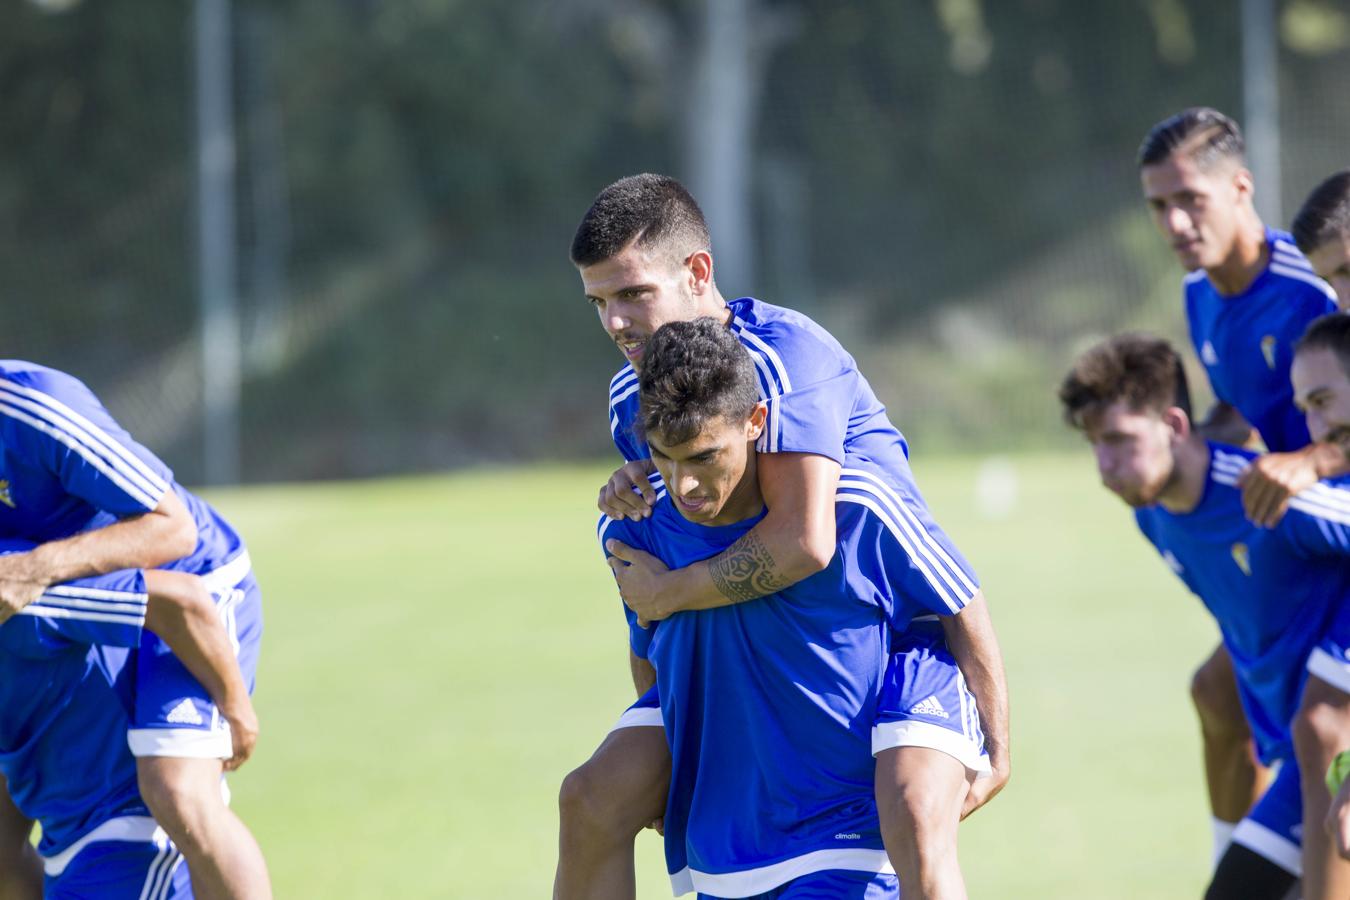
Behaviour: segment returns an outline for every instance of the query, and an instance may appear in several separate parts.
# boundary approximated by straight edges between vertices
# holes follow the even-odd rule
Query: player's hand
[[[30,556],[26,552],[0,556],[0,624],[26,607],[40,596],[48,585],[33,572],[29,564]]]
[[[669,568],[653,555],[627,545],[620,541],[612,539],[606,542],[606,549],[613,555],[608,561],[614,573],[624,603],[637,614],[639,624],[644,627],[650,622],[664,619],[675,611],[662,605],[662,576],[669,572]]]
[[[1256,458],[1237,480],[1241,489],[1245,513],[1250,520],[1259,527],[1271,528],[1278,524],[1286,511],[1291,497],[1316,483],[1319,476],[1311,447],[1297,451],[1284,453],[1272,453]]]
[[[259,725],[252,703],[247,696],[228,711],[222,709],[222,714],[230,725],[232,748],[232,756],[224,762],[224,770],[229,771],[236,770],[251,757],[259,737]]]
[[[1010,767],[1005,763],[993,765],[991,773],[986,777],[975,780],[967,793],[960,816],[962,820],[987,803],[1004,788],[1010,777]]]
[[[610,479],[600,490],[597,506],[602,513],[616,520],[625,518],[636,521],[649,516],[656,501],[656,492],[647,477],[655,470],[652,460],[640,460],[628,463],[616,470]]]
[[[1344,859],[1350,860],[1350,779],[1347,778],[1334,798],[1324,822],[1324,826],[1331,838],[1334,849]]]

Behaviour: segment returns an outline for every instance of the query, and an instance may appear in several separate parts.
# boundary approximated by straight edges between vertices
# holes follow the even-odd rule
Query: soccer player
[[[1329,801],[1323,777],[1331,758],[1350,741],[1350,594],[1350,482],[1321,483],[1295,498],[1288,513],[1273,530],[1255,526],[1245,515],[1237,482],[1255,453],[1207,441],[1191,426],[1186,382],[1179,357],[1165,341],[1126,334],[1106,341],[1081,355],[1058,391],[1068,423],[1081,430],[1092,445],[1103,484],[1134,508],[1137,524],[1168,564],[1214,615],[1235,668],[1238,692],[1263,764],[1279,764],[1274,782],[1236,828],[1206,894],[1211,900],[1281,898],[1301,874],[1304,900],[1330,900],[1350,895],[1350,867],[1333,853],[1322,827]]]
[[[135,761],[124,738],[130,722],[124,700],[134,674],[134,649],[140,645],[144,628],[154,629],[165,638],[242,730],[257,730],[247,690],[213,599],[198,577],[178,572],[129,570],[53,586],[0,627],[0,784],[9,787],[0,811],[19,840],[0,845],[0,871],[5,873],[10,898],[97,897],[106,900],[192,896],[187,869],[180,868],[182,856],[151,816],[137,788]],[[42,839],[36,854],[27,839],[33,818],[42,823]],[[0,539],[0,553],[31,549],[31,544]]]
[[[757,472],[768,514],[734,544],[708,559],[666,572],[640,561],[618,573],[623,597],[644,619],[659,620],[681,609],[713,608],[765,596],[821,570],[835,553],[833,502],[838,479],[866,462],[880,466],[894,483],[911,483],[904,441],[850,357],[829,334],[803,315],[747,297],[727,303],[716,287],[707,226],[695,201],[675,179],[641,175],[623,179],[601,191],[576,232],[571,255],[603,327],[629,361],[610,384],[610,427],[617,446],[629,462],[601,491],[601,511],[635,520],[650,515],[657,491],[647,445],[632,429],[637,417],[637,380],[648,339],[663,323],[712,316],[725,325],[751,353],[768,415]],[[629,711],[587,764],[567,776],[560,799],[562,823],[556,896],[621,897],[633,894],[632,843],[641,827],[659,818],[665,802],[669,755],[654,692],[645,712]],[[970,790],[964,811],[967,815],[999,790],[1008,778],[1006,691],[997,646],[982,597],[977,597],[959,616],[943,619],[949,646],[976,695],[994,774]],[[920,829],[913,826],[921,791],[902,791],[908,735],[897,729],[877,763],[878,790],[887,837],[903,879],[918,867]],[[642,694],[656,679],[646,661],[629,655],[635,684]]]
[[[949,849],[931,883],[914,886],[914,897],[965,897],[955,852],[956,830],[968,783],[983,767],[975,705],[953,664],[940,667],[946,682],[921,683],[929,672],[915,653],[916,670],[899,672],[890,664],[892,634],[908,648],[941,646],[944,633],[934,618],[954,615],[979,591],[972,572],[922,507],[912,483],[896,485],[879,467],[867,466],[842,477],[835,496],[838,549],[826,569],[756,602],[679,613],[647,626],[628,610],[632,649],[653,663],[672,762],[665,826],[668,865],[676,892],[725,897],[758,896],[898,897],[875,806],[873,749],[884,726],[873,726],[890,704],[936,757],[909,786],[940,806],[925,822]],[[603,519],[599,532],[616,574],[637,563],[678,566],[717,553],[743,536],[767,513],[755,467],[764,454],[754,449],[773,415],[760,400],[754,363],[736,335],[717,319],[667,323],[648,339],[640,382],[641,426],[664,486],[650,516],[635,521]]]
[[[67,374],[20,360],[0,361],[0,535],[36,543],[31,551],[0,557],[0,623],[33,602],[52,585],[123,569],[162,567],[200,576],[216,599],[245,679],[253,682],[262,627],[260,598],[243,541],[218,512],[174,482],[171,471],[116,423],[86,386]],[[225,761],[234,755],[230,725],[204,689],[156,634],[145,631],[136,659],[132,722],[127,737],[136,760],[141,796],[186,858],[198,891],[209,896],[262,898],[270,895],[264,859],[246,826],[224,805],[219,786]]]
[[[1309,442],[1307,430],[1292,402],[1289,372],[1293,344],[1310,321],[1335,309],[1334,295],[1317,277],[1288,234],[1265,226],[1254,209],[1252,175],[1245,166],[1243,137],[1235,121],[1211,108],[1190,108],[1153,126],[1137,153],[1142,188],[1155,224],[1189,274],[1183,280],[1186,314],[1192,343],[1206,371],[1218,403],[1195,427],[1210,439],[1234,445],[1247,444],[1254,428],[1269,451],[1304,451]],[[1232,662],[1221,644],[1195,674],[1190,691],[1201,723],[1206,774],[1213,818],[1216,858],[1227,843],[1233,827],[1255,802],[1267,777],[1251,759],[1250,738],[1234,686]],[[1248,514],[1259,524],[1274,524],[1281,499],[1279,459],[1259,462],[1244,475]]]
[[[1307,197],[1292,222],[1291,231],[1298,246],[1319,276],[1328,282],[1336,294],[1341,308],[1350,310],[1350,170],[1344,170],[1325,179]]]

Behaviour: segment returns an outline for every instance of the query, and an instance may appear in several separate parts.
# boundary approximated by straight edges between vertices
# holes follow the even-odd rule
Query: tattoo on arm
[[[779,576],[774,559],[762,541],[753,532],[744,536],[710,563],[710,574],[716,589],[734,604],[762,597],[782,589],[791,583]]]

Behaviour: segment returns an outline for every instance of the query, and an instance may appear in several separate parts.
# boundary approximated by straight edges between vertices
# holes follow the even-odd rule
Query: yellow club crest
[[[11,496],[10,484],[8,480],[0,480],[0,502],[11,508],[15,508],[16,505]]]
[[[1276,364],[1275,354],[1277,346],[1277,338],[1273,335],[1268,334],[1261,339],[1261,350],[1269,368],[1274,371]]]
[[[1231,550],[1231,554],[1235,563],[1246,576],[1250,576],[1251,572],[1248,547],[1243,542],[1237,542],[1232,545]]]

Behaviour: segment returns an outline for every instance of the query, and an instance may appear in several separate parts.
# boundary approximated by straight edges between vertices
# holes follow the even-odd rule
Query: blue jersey
[[[665,729],[672,753],[672,775],[665,819],[668,864],[677,893],[693,889],[721,897],[761,893],[804,873],[833,869],[889,871],[875,808],[871,732],[894,629],[904,629],[914,617],[958,612],[978,591],[976,578],[913,492],[895,489],[879,474],[858,468],[841,477],[836,502],[839,549],[827,569],[767,598],[716,609],[678,613],[644,630],[628,612],[633,651],[654,664]],[[681,516],[663,490],[650,518],[637,522],[602,520],[599,534],[651,552],[669,566],[678,567],[720,553],[752,527],[759,518],[724,527],[700,527]]]
[[[141,639],[147,599],[143,575],[135,569],[50,587],[39,599],[0,626],[0,768],[17,808],[42,824],[41,855],[50,857],[102,824],[118,817],[150,815],[138,794],[135,762],[126,743],[129,718],[122,684],[128,653]],[[26,542],[0,540],[0,553],[17,552],[32,547]]]
[[[1235,668],[1240,697],[1263,761],[1292,758],[1290,724],[1299,704],[1308,657],[1350,596],[1350,480],[1322,483],[1296,496],[1277,528],[1264,530],[1247,520],[1235,481],[1256,454],[1212,444],[1210,467],[1204,493],[1194,511],[1176,515],[1157,505],[1136,511],[1137,524],[1172,569],[1199,598],[1216,619]]]
[[[893,474],[892,481],[908,481],[907,447],[902,436],[886,417],[885,410],[851,357],[829,333],[803,314],[746,297],[729,302],[731,328],[748,351],[756,367],[761,398],[766,402],[766,426],[756,448],[761,452],[795,452],[824,456],[841,463],[879,466]],[[609,424],[616,447],[627,461],[650,458],[650,450],[633,428],[638,418],[638,377],[631,365],[625,365],[610,383]]]
[[[23,361],[0,360],[0,537],[18,538],[39,543],[64,538],[155,509],[168,491],[174,490],[195,519],[199,539],[193,553],[164,567],[204,575],[243,554],[243,542],[228,523],[210,506],[175,483],[170,469],[120,427],[85,384],[64,373]]]
[[[1304,419],[1293,403],[1290,375],[1294,344],[1312,320],[1337,309],[1335,294],[1314,272],[1287,233],[1267,228],[1266,234],[1269,263],[1246,290],[1235,296],[1220,295],[1203,269],[1193,272],[1184,279],[1186,315],[1191,339],[1218,399],[1236,408],[1261,436],[1267,448],[1275,452],[1303,448],[1310,440]]]

